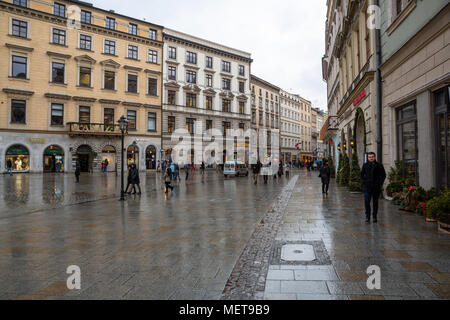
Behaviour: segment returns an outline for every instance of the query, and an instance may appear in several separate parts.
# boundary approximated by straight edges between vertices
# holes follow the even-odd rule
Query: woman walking
[[[165,192],[167,195],[169,188],[172,190],[175,188],[171,185],[172,178],[172,175],[169,169],[170,168],[167,168],[164,176],[165,190]]]
[[[319,176],[322,180],[322,193],[324,194],[328,194],[329,185],[330,181],[331,172],[329,166],[328,167],[328,162],[329,161],[325,160],[323,165],[321,169],[320,170],[320,174]]]

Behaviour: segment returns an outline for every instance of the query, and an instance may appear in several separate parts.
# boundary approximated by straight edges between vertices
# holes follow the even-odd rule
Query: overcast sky
[[[326,86],[322,79],[321,59],[324,54],[324,38],[326,14],[326,0],[188,0],[86,0],[103,9],[112,9],[119,13],[141,19],[202,38],[251,53],[253,58],[252,73],[290,92],[299,94],[312,102],[314,106],[326,110],[327,101]]]

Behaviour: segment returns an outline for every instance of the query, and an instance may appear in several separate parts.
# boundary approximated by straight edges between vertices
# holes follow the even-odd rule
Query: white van
[[[248,168],[244,162],[236,161],[226,161],[224,165],[224,175],[225,177],[232,176],[238,176],[243,175],[248,176],[249,174]]]

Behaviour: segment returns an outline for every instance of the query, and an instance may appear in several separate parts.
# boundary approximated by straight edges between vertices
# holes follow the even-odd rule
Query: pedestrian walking
[[[173,162],[171,162],[169,167],[171,171],[172,179],[175,179],[175,163]]]
[[[205,164],[202,160],[201,167],[200,167],[202,178],[204,176],[205,170]]]
[[[364,164],[361,173],[361,179],[363,183],[363,189],[365,201],[365,205],[366,223],[369,224],[371,217],[371,202],[373,199],[373,209],[372,213],[373,217],[373,222],[376,223],[378,222],[377,218],[378,212],[378,202],[381,194],[381,190],[386,178],[386,173],[383,165],[376,161],[376,154],[371,151],[368,155],[368,162]]]
[[[128,190],[132,184],[131,183],[131,173],[132,165],[130,164],[129,166],[128,164],[127,180],[127,185],[124,193],[128,193]],[[130,192],[131,194],[131,191]]]
[[[75,171],[76,183],[79,183],[79,179],[81,171],[81,168],[79,160],[77,158],[75,166]]]
[[[135,194],[136,194],[136,185],[139,191],[137,194],[140,195],[142,195],[141,194],[139,171],[134,163],[131,165],[130,182],[132,186],[129,193],[130,195],[132,190],[134,195]]]
[[[286,163],[285,167],[285,171],[286,177],[287,178],[289,179],[290,175],[290,169],[291,165],[290,163]]]
[[[278,171],[278,177],[281,178],[284,174],[283,169],[285,168],[283,167],[283,163],[284,162],[280,161]]]
[[[167,168],[164,177],[165,188],[165,192],[167,195],[169,188],[172,190],[175,188],[171,185],[172,178],[172,175],[170,171],[170,168]]]
[[[257,185],[258,179],[258,177],[261,171],[261,163],[258,158],[256,165],[255,163],[253,166],[253,180],[255,185]]]
[[[174,179],[176,182],[177,178],[179,182],[180,180],[181,182],[180,169],[178,164],[175,164],[175,170]]]
[[[186,163],[184,167],[186,175],[186,179],[185,180],[187,181],[189,177],[189,174],[191,166],[190,164]]]
[[[12,175],[12,162],[9,158],[7,161],[7,171],[10,175],[11,177]]]
[[[330,181],[331,172],[329,166],[328,167],[328,162],[329,161],[325,160],[320,170],[320,174],[319,177],[321,178],[322,182],[322,193],[324,194],[328,194],[329,185]]]

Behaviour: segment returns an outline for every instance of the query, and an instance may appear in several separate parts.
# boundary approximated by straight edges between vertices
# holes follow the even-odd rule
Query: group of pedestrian
[[[102,162],[102,172],[105,172],[103,173],[107,172],[108,166],[109,166],[109,162],[108,159],[104,159]]]
[[[366,223],[369,225],[373,217],[373,223],[378,223],[378,218],[379,200],[382,193],[382,188],[386,179],[386,173],[383,165],[376,161],[376,154],[371,151],[368,155],[368,162],[364,164],[360,174],[365,203],[365,209]],[[328,194],[331,172],[328,164],[328,160],[324,159],[323,164],[320,169],[320,177],[322,181],[322,194]]]

